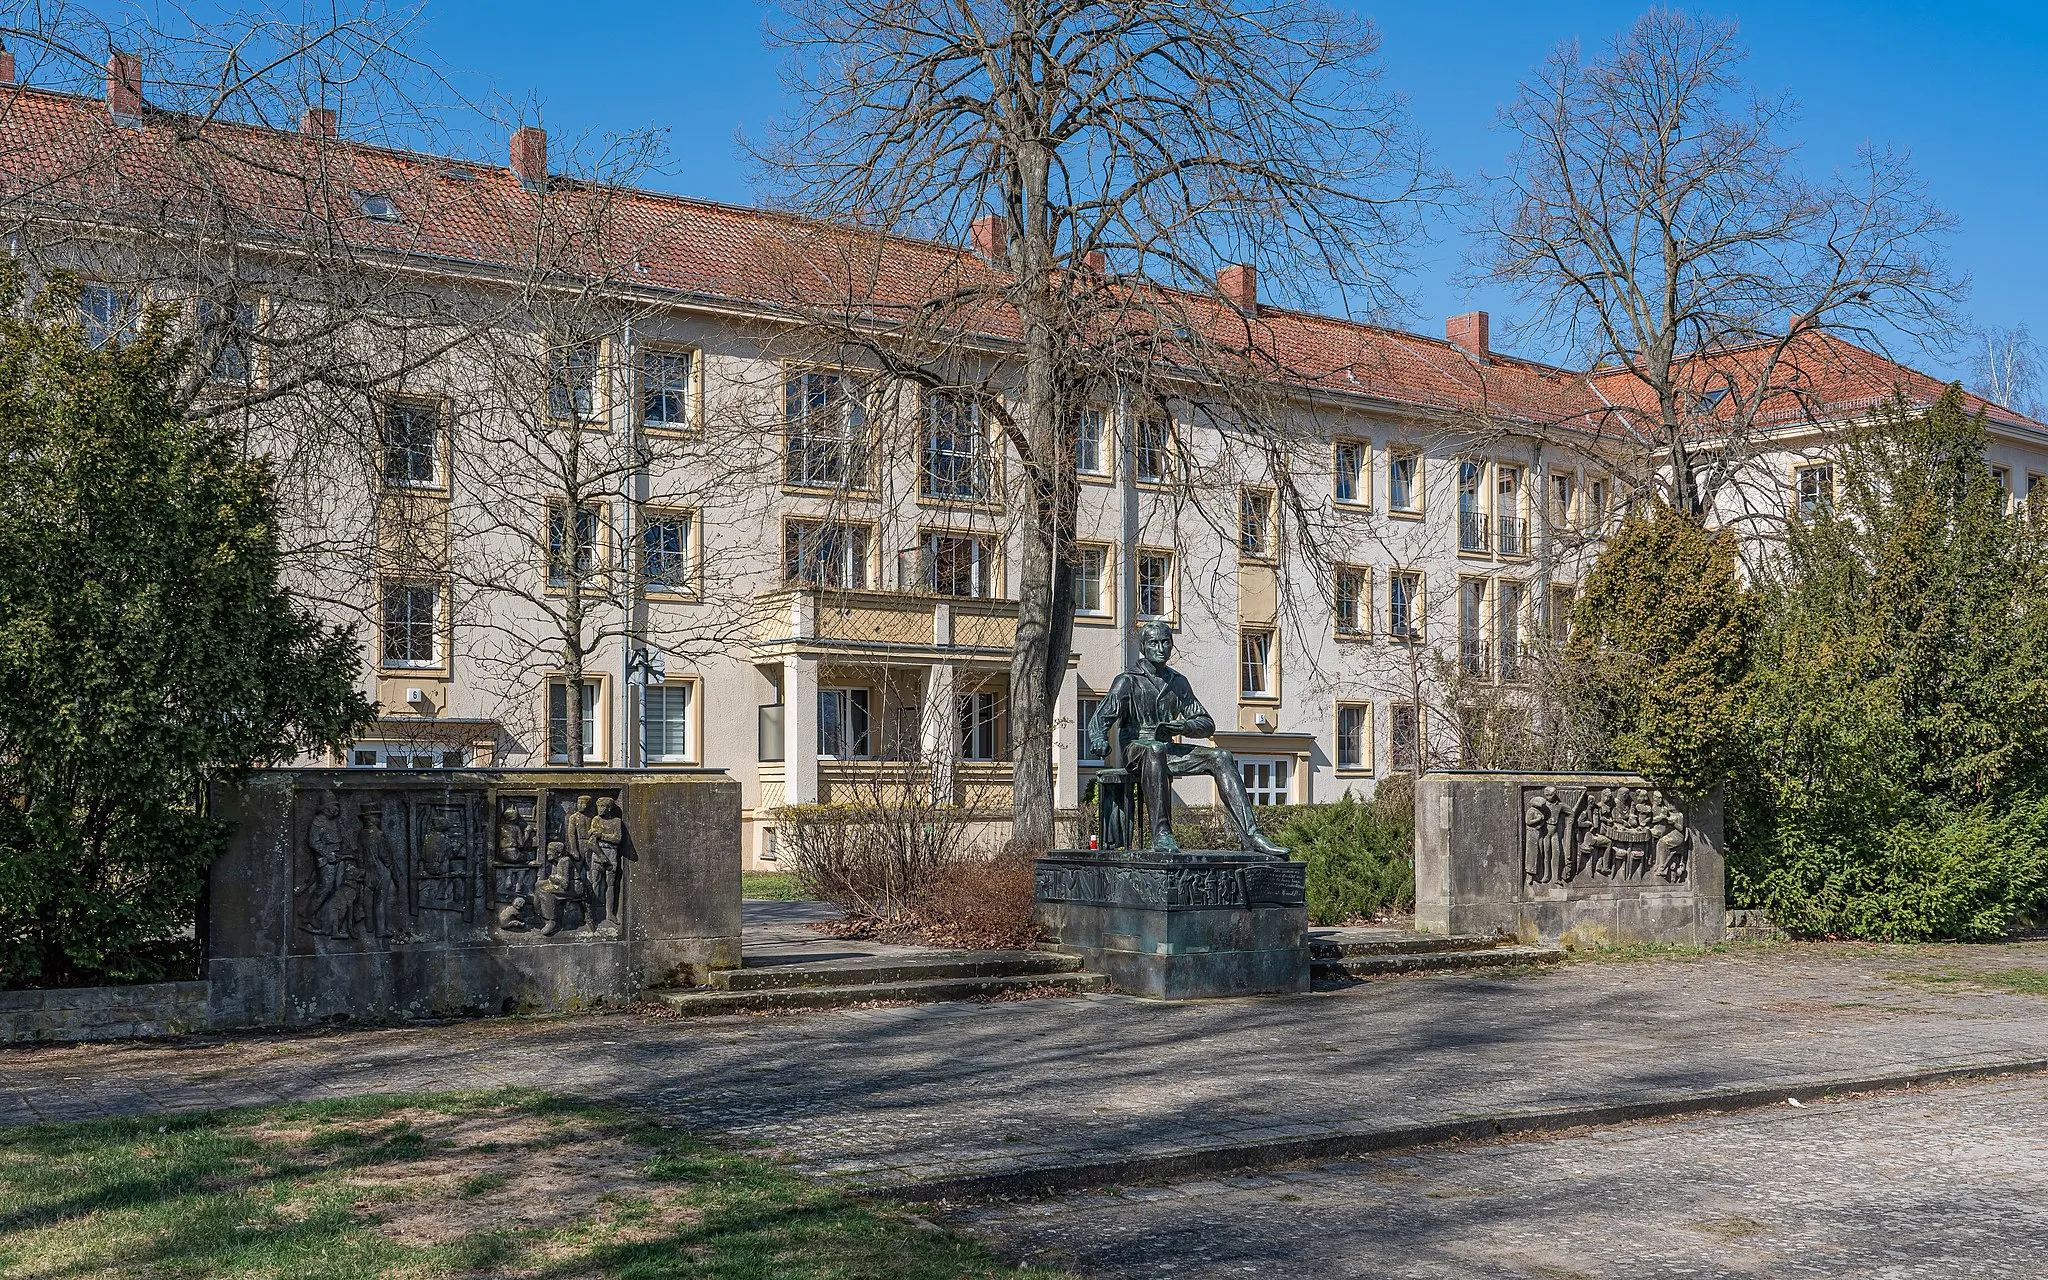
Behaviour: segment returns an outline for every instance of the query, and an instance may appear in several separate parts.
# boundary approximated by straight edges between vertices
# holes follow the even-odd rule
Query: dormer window
[[[396,223],[402,220],[397,206],[387,194],[359,191],[354,194],[356,202],[363,215],[374,221]]]

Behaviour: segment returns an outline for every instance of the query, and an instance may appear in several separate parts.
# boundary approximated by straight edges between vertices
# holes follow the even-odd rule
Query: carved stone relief
[[[497,927],[508,932],[535,931],[549,938],[563,931],[589,930],[618,919],[624,864],[631,856],[626,827],[616,794],[600,792],[499,796],[498,837],[494,846],[492,878]]]
[[[1699,837],[1691,828],[1684,812],[1660,791],[1644,786],[1572,787],[1534,784],[1523,787],[1524,877],[1529,884],[1620,883],[1685,883],[1689,875],[1692,852]]]
[[[1102,860],[1069,863],[1042,860],[1035,869],[1034,897],[1047,901],[1065,901],[1155,909],[1195,907],[1248,907],[1260,905],[1302,905],[1305,901],[1303,876],[1305,864],[1237,861],[1170,866],[1121,866]]]
[[[302,853],[294,891],[296,923],[312,935],[356,942],[385,941],[404,936],[430,912],[448,912],[472,919],[479,898],[470,806],[465,802],[436,801],[409,805],[406,793],[320,790],[303,801],[310,811],[301,836]]]

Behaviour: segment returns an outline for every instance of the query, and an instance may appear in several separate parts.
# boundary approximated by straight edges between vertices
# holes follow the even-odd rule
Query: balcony
[[[1528,555],[1527,522],[1519,516],[1502,515],[1496,518],[1498,554],[1503,557],[1521,557]]]
[[[1489,647],[1482,639],[1466,636],[1459,639],[1459,659],[1461,672],[1468,677],[1483,679],[1489,676]]]
[[[1487,522],[1484,512],[1462,508],[1459,512],[1459,551],[1483,553],[1487,548]]]
[[[946,650],[999,651],[1006,655],[1014,647],[1017,605],[1011,601],[936,596],[920,592],[867,590],[806,586],[769,591],[755,597],[755,637],[757,646],[791,646],[802,649],[855,652],[915,651],[925,656]]]

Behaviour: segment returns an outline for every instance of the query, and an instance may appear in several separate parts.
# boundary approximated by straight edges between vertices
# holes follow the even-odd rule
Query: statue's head
[[[319,794],[316,804],[316,812],[324,816],[331,818],[338,816],[340,809],[338,799],[333,791],[324,791]]]
[[[597,811],[599,816],[608,818],[614,816],[618,810],[618,805],[614,798],[608,796],[600,798],[597,802]]]
[[[1555,801],[1558,797],[1557,789],[1553,786],[1545,786],[1541,794],[1544,800]]]
[[[588,814],[591,810],[593,801],[590,795],[584,794],[578,796],[575,803],[576,811]]]
[[[1163,666],[1170,658],[1173,650],[1173,636],[1171,627],[1164,622],[1152,621],[1144,624],[1140,629],[1140,651],[1147,660]]]

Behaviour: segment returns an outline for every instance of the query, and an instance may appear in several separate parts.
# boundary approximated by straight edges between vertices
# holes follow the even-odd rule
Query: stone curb
[[[925,1180],[879,1187],[849,1186],[850,1191],[873,1198],[911,1202],[964,1201],[1057,1194],[1131,1184],[1156,1183],[1434,1145],[1648,1120],[1740,1112],[1780,1105],[1789,1097],[1809,1098],[1881,1091],[1975,1079],[1991,1079],[2048,1072],[2048,1057],[1867,1077],[1801,1081],[1747,1089],[1603,1105],[1486,1116],[1396,1128],[1210,1147],[1162,1155],[1093,1160],[1000,1173]]]

